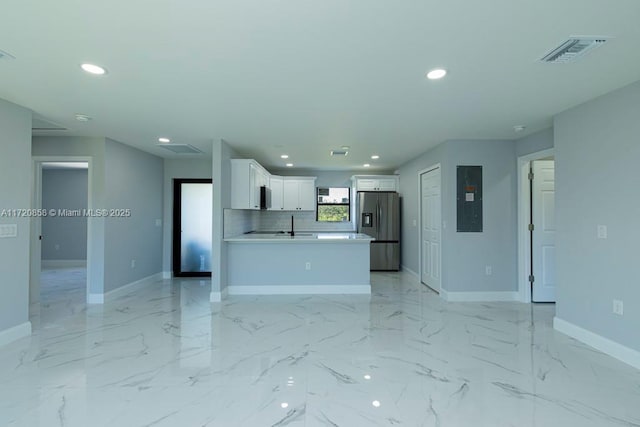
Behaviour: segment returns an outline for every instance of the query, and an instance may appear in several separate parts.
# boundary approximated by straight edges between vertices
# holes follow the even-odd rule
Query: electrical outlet
[[[160,219],[156,219],[155,222],[155,226],[158,227],[162,226],[162,220]]]
[[[0,224],[0,238],[13,238],[17,237],[18,232],[17,225],[18,224]]]
[[[311,270],[311,262],[306,262],[305,265],[305,270]]]
[[[623,316],[623,301],[614,299],[613,302],[613,313],[618,315]]]
[[[491,265],[487,265],[485,268],[485,274],[488,276],[492,275],[492,267]]]
[[[60,246],[59,244],[55,244],[55,246],[54,246],[56,251],[59,251],[60,247]]]
[[[131,266],[132,270],[134,268],[136,268],[136,261],[137,260],[133,259],[131,261]]]
[[[413,222],[413,227],[416,227],[417,225],[417,220],[414,219]]]
[[[607,226],[605,225],[598,225],[597,228],[597,237],[600,239],[606,239],[607,237]]]

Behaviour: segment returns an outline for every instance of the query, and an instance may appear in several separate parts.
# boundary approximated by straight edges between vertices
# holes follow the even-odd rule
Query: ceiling
[[[224,139],[242,155],[254,158],[268,168],[281,168],[286,162],[279,157],[286,152],[297,169],[377,171],[393,169],[447,139],[514,139],[551,126],[553,114],[640,79],[640,2],[636,0],[595,1],[591,0],[502,0],[474,1],[286,0],[268,2],[255,0],[153,0],[93,2],[64,0],[47,2],[4,0],[3,7],[4,22],[0,27],[0,48],[16,59],[0,59],[0,97],[33,110],[42,129],[36,134],[108,137],[163,157],[180,156],[156,147],[158,137],[164,136],[211,153],[211,140]],[[612,36],[612,40],[572,64],[543,64],[537,60],[572,35]],[[87,74],[78,67],[84,61],[106,66],[109,74],[99,77]],[[444,66],[450,73],[441,81],[425,80],[426,70]],[[350,148],[347,158],[330,158],[329,151],[347,144]],[[91,122],[75,121],[76,113],[92,116]],[[515,125],[526,125],[524,132],[514,133]]]

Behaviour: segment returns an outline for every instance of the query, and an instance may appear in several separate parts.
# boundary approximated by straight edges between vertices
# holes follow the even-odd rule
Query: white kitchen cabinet
[[[278,210],[276,211],[284,210],[283,199],[284,194],[283,183],[283,178],[280,176],[271,175],[269,179],[269,188],[271,192],[271,204],[268,208],[268,210]]]
[[[315,211],[315,177],[283,177],[283,210],[296,211]]]
[[[260,209],[260,186],[269,186],[269,173],[258,163],[252,159],[231,159],[231,207],[234,209]]]
[[[399,191],[399,180],[397,175],[354,175],[352,179],[356,191]]]

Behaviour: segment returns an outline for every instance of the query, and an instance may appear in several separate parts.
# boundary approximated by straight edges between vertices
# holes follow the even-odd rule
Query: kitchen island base
[[[257,239],[228,240],[227,262],[228,270],[228,295],[317,294],[370,294],[370,239],[299,239],[283,238],[275,240]]]

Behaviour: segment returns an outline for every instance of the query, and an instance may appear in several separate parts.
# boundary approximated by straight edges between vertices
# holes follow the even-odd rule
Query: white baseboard
[[[369,283],[365,285],[282,285],[250,286],[228,286],[228,295],[280,295],[287,294],[291,295],[306,294],[371,294],[371,287]]]
[[[93,293],[89,293],[87,296],[87,304],[104,304],[105,300],[110,300],[126,294],[132,292],[135,288],[149,284],[163,279],[163,273],[161,272],[146,277],[114,289],[103,294]]]
[[[86,260],[41,260],[41,268],[65,268],[82,267],[86,267],[87,263]]]
[[[172,272],[168,271],[164,271],[163,273],[162,271],[162,279],[171,279],[172,277]]]
[[[22,338],[30,336],[32,332],[32,327],[31,322],[28,321],[23,323],[7,329],[0,331],[0,347],[10,343]]]
[[[555,316],[553,324],[554,329],[588,345],[604,353],[636,368],[640,370],[640,352],[608,339]]]
[[[136,288],[159,281],[163,279],[163,273],[159,272],[122,286],[112,290],[104,294],[106,300],[110,300],[117,297],[127,294],[131,292]]]
[[[452,292],[441,289],[440,295],[445,301],[454,302],[495,302],[518,301],[518,291],[504,291],[482,292]]]
[[[210,296],[210,302],[220,302],[228,296],[228,288],[224,288],[221,292],[219,291],[211,291]]]
[[[104,302],[104,294],[90,293],[87,296],[87,304],[103,304]]]
[[[401,271],[405,272],[413,276],[414,276],[414,278],[419,280],[419,276],[418,273],[403,265],[401,267]]]

